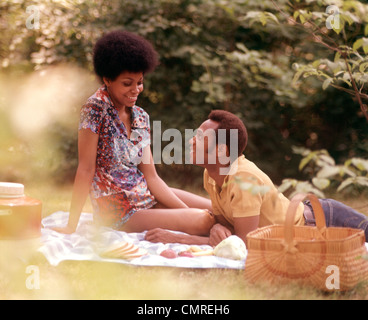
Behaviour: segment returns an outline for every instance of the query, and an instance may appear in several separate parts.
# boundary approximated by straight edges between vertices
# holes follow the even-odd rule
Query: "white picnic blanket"
[[[81,260],[113,262],[141,266],[161,266],[191,268],[221,268],[244,269],[245,264],[245,260],[237,261],[214,256],[186,257],[180,257],[173,259],[166,258],[159,255],[164,249],[172,249],[178,252],[187,250],[190,246],[176,243],[165,244],[161,243],[154,243],[144,240],[145,232],[139,233],[128,233],[104,227],[97,228],[93,223],[93,215],[90,213],[82,213],[76,232],[70,235],[62,234],[52,230],[51,227],[59,226],[63,226],[67,224],[69,212],[58,211],[46,217],[42,221],[43,225],[41,239],[41,245],[38,251],[42,253],[51,265],[56,266],[62,261],[69,260]],[[119,241],[127,241],[147,250],[149,254],[132,260],[102,258],[99,254],[103,249]],[[199,246],[204,249],[210,249],[210,246]]]

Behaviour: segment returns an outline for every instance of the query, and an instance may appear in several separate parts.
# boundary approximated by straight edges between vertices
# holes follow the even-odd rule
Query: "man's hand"
[[[152,242],[172,243],[180,242],[179,241],[180,235],[174,233],[160,228],[156,228],[148,231],[147,232],[145,236],[145,240]]]
[[[209,244],[210,245],[214,247],[223,240],[232,235],[231,231],[229,229],[222,225],[218,223],[214,225],[210,231]]]

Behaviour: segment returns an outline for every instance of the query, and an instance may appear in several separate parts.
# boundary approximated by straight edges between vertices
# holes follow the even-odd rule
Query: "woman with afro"
[[[103,84],[87,101],[81,110],[78,138],[78,147],[79,161],[74,184],[68,226],[53,229],[63,233],[72,233],[76,230],[82,209],[89,193],[94,209],[94,220],[100,224],[128,232],[139,232],[155,228],[161,228],[181,231],[200,236],[208,234],[214,222],[213,216],[210,214],[211,204],[209,200],[182,190],[169,188],[156,172],[150,148],[150,133],[149,116],[143,109],[135,105],[139,95],[143,90],[144,76],[155,69],[158,63],[157,54],[149,42],[136,34],[124,31],[113,31],[106,34],[94,45],[93,60],[95,72]]]

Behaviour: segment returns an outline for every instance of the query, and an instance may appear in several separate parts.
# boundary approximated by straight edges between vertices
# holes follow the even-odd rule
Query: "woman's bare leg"
[[[184,208],[180,209],[148,209],[135,212],[123,226],[122,230],[128,232],[140,232],[156,228],[160,228],[179,231],[194,235],[208,235],[210,230],[215,222],[214,216],[204,209]]]
[[[122,230],[128,232],[140,232],[156,228],[160,228],[179,231],[194,235],[208,235],[210,230],[215,222],[214,216],[207,211],[212,212],[212,208],[211,201],[204,197],[179,189],[171,188],[172,190],[189,208],[171,209],[166,208],[158,203],[154,208],[139,211],[133,214],[127,222],[123,226]]]
[[[210,199],[194,194],[190,192],[179,189],[173,188],[170,189],[177,195],[175,196],[179,197],[188,207],[192,208],[196,208],[205,209],[212,211],[212,207]]]

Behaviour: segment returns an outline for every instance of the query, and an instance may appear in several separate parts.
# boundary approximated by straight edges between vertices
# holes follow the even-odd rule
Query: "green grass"
[[[136,300],[147,299],[164,300],[189,299],[220,300],[281,299],[296,299],[300,300],[315,299],[319,300],[344,299],[368,299],[368,285],[360,284],[352,291],[344,293],[325,293],[315,289],[302,287],[295,285],[271,286],[267,284],[251,284],[244,280],[243,270],[215,269],[195,269],[160,267],[137,267],[126,265],[110,263],[70,261],[64,261],[56,267],[50,266],[43,256],[38,253],[29,257],[25,261],[21,261],[8,252],[2,250],[0,257],[0,299],[132,299]],[[41,187],[29,186],[26,191],[30,195],[43,201],[43,214],[47,215],[58,210],[69,210],[71,187],[57,188],[46,186]],[[36,266],[39,276],[39,289],[29,287],[29,280],[34,274],[26,271],[30,265]],[[367,213],[366,203],[365,199],[349,199],[346,203],[352,205],[364,207],[362,212]],[[90,211],[90,204],[86,203],[85,211]]]
[[[300,287],[296,285],[272,286],[265,284],[249,284],[244,279],[242,270],[207,269],[207,270],[160,267],[136,267],[111,263],[67,261],[61,263],[56,267],[51,266],[39,256],[28,261],[39,268],[40,289],[27,288],[27,280],[32,274],[26,273],[26,269],[29,264],[20,263],[13,265],[12,271],[0,274],[0,299],[94,299],[151,300],[175,300],[179,299],[186,300],[190,299],[213,300],[294,299],[298,300],[362,299],[367,299],[367,286],[359,285],[352,291],[345,293],[326,293],[310,288]]]

